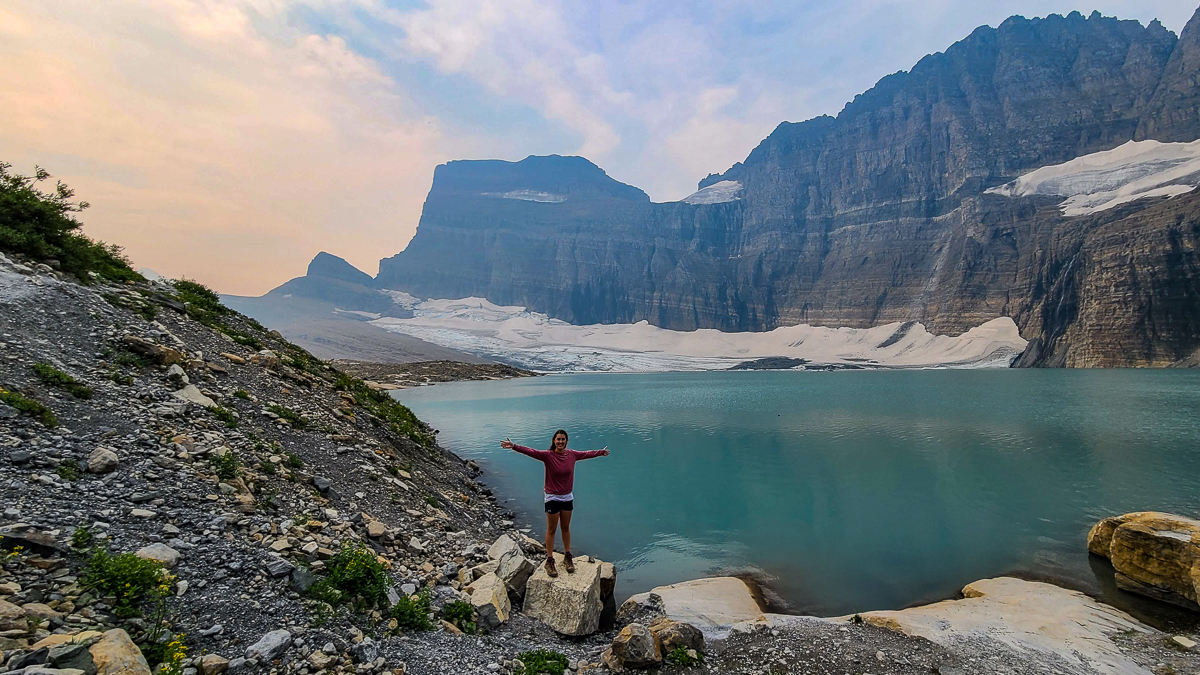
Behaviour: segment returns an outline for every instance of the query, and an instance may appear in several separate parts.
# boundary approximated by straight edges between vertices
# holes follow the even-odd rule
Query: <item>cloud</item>
[[[401,249],[413,232],[435,165],[452,157],[439,120],[422,113],[373,60],[354,53],[340,36],[313,34],[287,27],[284,2],[150,1],[97,4],[32,3],[0,21],[5,68],[0,73],[0,102],[8,118],[0,133],[7,159],[25,172],[42,163],[94,205],[84,216],[86,233],[126,245],[135,262],[172,276],[186,275],[208,281],[224,292],[259,293],[302,270],[310,255],[327,247],[371,271],[378,258]]]

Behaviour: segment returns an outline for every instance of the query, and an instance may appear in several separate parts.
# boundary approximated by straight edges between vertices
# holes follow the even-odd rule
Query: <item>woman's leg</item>
[[[560,521],[560,513],[551,514],[547,512],[547,526],[545,540],[546,553],[548,557],[552,557],[554,546],[555,536],[558,525]],[[566,543],[566,530],[564,525],[564,543]],[[569,550],[569,544],[566,549]]]
[[[572,510],[564,510],[559,513],[562,532],[562,539],[564,543],[564,552],[568,554],[571,552],[571,542],[570,525],[572,514]]]

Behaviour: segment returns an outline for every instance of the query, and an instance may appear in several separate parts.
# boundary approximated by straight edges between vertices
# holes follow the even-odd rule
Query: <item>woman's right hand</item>
[[[507,438],[499,444],[504,449],[512,449],[515,445]]]

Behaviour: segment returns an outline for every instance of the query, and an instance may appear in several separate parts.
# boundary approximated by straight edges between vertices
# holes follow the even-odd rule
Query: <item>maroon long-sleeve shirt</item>
[[[562,453],[546,450],[538,450],[523,446],[514,444],[513,449],[518,452],[543,462],[545,466],[545,477],[544,490],[546,494],[565,495],[573,492],[574,464],[578,461],[603,455],[603,450],[579,451],[567,449]]]

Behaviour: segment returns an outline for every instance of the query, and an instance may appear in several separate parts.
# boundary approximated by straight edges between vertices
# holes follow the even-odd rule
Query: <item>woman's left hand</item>
[[[608,456],[610,453],[606,446],[601,450],[601,454],[604,456]]]

